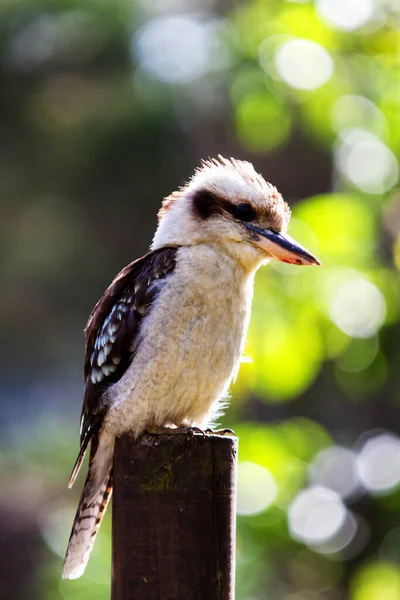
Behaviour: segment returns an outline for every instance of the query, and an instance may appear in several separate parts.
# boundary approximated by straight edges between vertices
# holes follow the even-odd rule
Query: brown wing
[[[85,329],[86,343],[84,372],[86,388],[81,416],[81,450],[71,480],[76,475],[88,444],[93,434],[100,428],[106,409],[102,399],[105,390],[122,377],[132,360],[136,347],[135,343],[141,322],[150,309],[160,287],[155,283],[164,278],[174,269],[177,250],[175,247],[167,247],[149,253],[125,267],[116,277],[92,311]]]

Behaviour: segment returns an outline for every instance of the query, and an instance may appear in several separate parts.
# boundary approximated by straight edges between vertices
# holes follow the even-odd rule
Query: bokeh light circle
[[[321,16],[330,24],[335,28],[347,31],[355,30],[365,24],[373,16],[374,10],[374,5],[372,0],[317,0],[316,7]]]
[[[394,434],[388,433],[384,433],[370,439],[365,443],[360,452],[357,459],[357,466],[360,479],[364,487],[372,493],[380,493],[389,492],[400,484],[400,438]]]
[[[364,192],[374,194],[380,194],[389,190],[398,182],[399,170],[397,159],[391,151],[377,136],[370,132],[359,128],[349,128],[341,133],[335,149],[335,164],[339,171],[352,183]]]
[[[312,90],[318,88],[330,79],[333,73],[334,67],[332,59],[327,51],[320,45],[310,40],[302,39],[294,39],[286,42],[278,49],[275,55],[274,60],[276,68],[281,78],[293,88],[305,90]]]
[[[292,537],[307,544],[319,544],[324,543],[331,539],[340,529],[345,521],[347,510],[342,501],[339,495],[335,492],[322,486],[312,486],[300,492],[289,507],[288,514],[289,527]]]
[[[327,541],[323,543],[309,546],[321,554],[331,555],[336,554],[346,549],[355,539],[357,533],[358,527],[357,519],[355,517],[350,511],[346,511],[345,519],[334,535]]]
[[[237,513],[243,515],[252,515],[257,514],[267,509],[275,501],[278,491],[278,487],[274,478],[268,469],[250,461],[239,462],[238,469]]]
[[[137,33],[132,41],[132,52],[137,58],[142,69],[148,72],[161,81],[174,84],[187,84],[211,71],[226,67],[229,61],[227,52],[220,42],[219,31],[222,26],[222,20],[205,21],[186,15],[172,15],[156,17],[147,22]]]
[[[359,480],[358,476],[355,452],[347,448],[337,446],[333,446],[322,450],[317,454],[310,466],[309,471],[310,481],[315,485],[319,485],[333,490],[343,498],[347,498],[353,495],[359,488]]]
[[[355,277],[344,282],[337,288],[331,300],[329,310],[332,321],[345,333],[351,337],[360,338],[368,338],[376,334],[379,330],[384,322],[386,314],[386,302],[380,290],[372,283],[362,278]]]

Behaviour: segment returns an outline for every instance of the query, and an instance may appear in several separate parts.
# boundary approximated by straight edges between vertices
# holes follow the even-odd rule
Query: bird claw
[[[191,435],[201,435],[204,437],[206,433],[205,431],[198,427],[194,426],[192,427],[188,427],[188,433]]]
[[[235,432],[232,429],[226,428],[222,429],[213,431],[211,430],[210,429],[211,433],[219,435],[225,435],[229,436],[236,437],[236,436]]]
[[[177,435],[181,434],[188,435],[205,435],[205,432],[201,429],[197,427],[192,427],[183,425],[178,427],[170,427],[172,428],[167,427],[159,426],[161,427],[151,426],[147,427],[145,431],[152,435]]]
[[[204,430],[196,426],[187,426],[183,425],[175,428],[161,427],[150,426],[146,428],[146,432],[152,435],[188,435],[192,436],[197,435],[201,435],[204,437],[210,435],[226,435],[235,437],[235,432],[228,428],[217,430],[212,430],[210,427]]]
[[[210,428],[203,430],[201,428],[197,427],[189,427],[188,429],[188,433],[192,435],[195,434],[200,434],[204,436],[213,435],[225,435],[229,436],[236,437],[236,436],[235,432],[231,429],[227,428],[216,430],[214,430]]]
[[[236,437],[236,436],[235,432],[231,429],[227,428],[222,429],[214,430],[210,428],[205,429],[204,431],[199,428],[195,427],[193,429],[197,431],[195,432],[201,433],[204,435],[226,435]]]

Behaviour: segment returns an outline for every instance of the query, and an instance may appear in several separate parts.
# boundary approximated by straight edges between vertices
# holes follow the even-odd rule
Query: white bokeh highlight
[[[309,467],[309,477],[312,484],[322,486],[330,489],[334,491],[344,499],[351,497],[356,493],[360,486],[357,468],[357,457],[355,452],[347,448],[339,446],[333,446],[323,450],[316,455]]]
[[[341,132],[335,147],[334,156],[336,168],[352,183],[364,192],[374,194],[384,193],[392,188],[397,183],[399,176],[398,162],[395,156],[387,146],[374,134],[363,129],[355,128],[350,128]]]
[[[310,40],[302,39],[294,39],[288,41],[280,46],[275,54],[274,61],[277,71],[282,80],[294,88],[304,90],[313,90],[319,87],[328,81],[331,77],[334,71],[334,67],[332,59],[328,52],[320,45]]]
[[[315,545],[310,545],[311,548],[319,553],[328,555],[335,554],[344,550],[353,542],[357,533],[358,527],[357,519],[355,517],[350,511],[347,511],[345,519],[342,524],[333,537],[332,537],[327,541],[323,543]]]
[[[237,510],[237,513],[243,515],[254,515],[262,512],[268,508],[276,499],[278,492],[278,487],[274,478],[268,469],[250,461],[244,461],[239,463],[238,468]]]
[[[358,456],[357,465],[360,480],[365,489],[372,493],[384,493],[389,492],[400,484],[400,438],[394,434],[388,433],[383,433],[372,438],[367,441],[362,448]]]
[[[336,29],[347,31],[351,31],[356,29],[367,23],[374,16],[374,4],[373,0],[317,0],[316,5],[317,10],[323,19]]]
[[[137,59],[142,69],[161,81],[174,84],[187,84],[203,76],[208,72],[222,69],[230,63],[230,57],[225,46],[221,43],[220,34],[224,26],[223,20],[203,20],[185,15],[173,15],[156,17],[147,22],[137,33],[132,40],[132,53]]]
[[[379,289],[372,283],[362,278],[355,277],[344,282],[336,289],[330,301],[329,312],[331,320],[345,333],[351,337],[360,338],[369,338],[376,334],[384,323],[386,315],[386,303],[383,295]]]
[[[308,545],[316,545],[325,543],[333,537],[340,529],[345,522],[347,510],[340,497],[337,493],[322,486],[312,486],[300,492],[293,501],[288,510],[288,515],[289,529],[293,538]]]

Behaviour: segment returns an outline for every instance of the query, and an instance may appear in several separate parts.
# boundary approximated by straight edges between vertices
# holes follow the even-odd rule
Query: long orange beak
[[[247,229],[251,231],[253,242],[265,251],[268,255],[277,260],[291,264],[308,266],[313,265],[321,266],[321,262],[312,254],[305,249],[288,235],[277,232],[271,229],[262,229],[250,224],[246,224]]]

